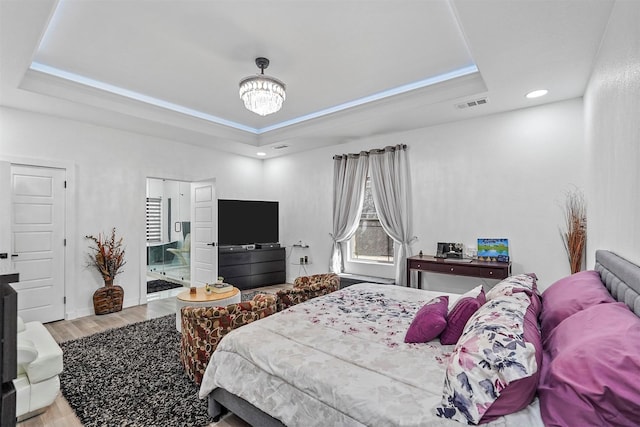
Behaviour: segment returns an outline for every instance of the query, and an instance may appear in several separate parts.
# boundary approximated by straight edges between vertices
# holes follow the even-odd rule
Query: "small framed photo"
[[[463,259],[463,252],[464,244],[460,243],[438,242],[437,247],[436,258],[452,258]]]
[[[478,238],[477,249],[477,254],[478,260],[484,261],[505,262],[510,262],[508,239],[504,238]]]

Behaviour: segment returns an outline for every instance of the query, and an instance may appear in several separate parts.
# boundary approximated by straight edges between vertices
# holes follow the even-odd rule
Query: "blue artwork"
[[[477,246],[477,255],[479,260],[486,261],[509,262],[509,256],[508,239],[491,239],[479,238]]]

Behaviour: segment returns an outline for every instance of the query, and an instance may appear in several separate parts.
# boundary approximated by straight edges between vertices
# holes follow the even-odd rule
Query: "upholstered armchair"
[[[181,309],[182,334],[181,339],[180,359],[188,377],[196,383],[200,384],[208,363],[212,354],[223,337],[234,329],[273,314],[277,311],[276,296],[268,294],[257,294],[251,301],[232,304],[225,307],[194,307],[188,306]]]
[[[59,394],[60,386],[59,374],[63,372],[63,352],[54,339],[42,323],[34,321],[25,323],[19,316],[17,322],[17,378],[13,380],[16,391],[16,417],[20,421],[42,413],[51,405]]]
[[[300,303],[312,298],[324,295],[339,289],[340,283],[340,277],[336,274],[330,272],[325,274],[319,274],[308,276],[302,276],[295,279],[293,289],[289,289],[281,290],[276,293],[277,297],[278,311],[281,311],[289,307]]]
[[[338,290],[340,285],[340,277],[334,273],[327,273],[323,274],[317,274],[309,276],[300,276],[294,280],[294,288],[307,288],[313,291],[318,291],[322,289],[329,290],[323,294]]]

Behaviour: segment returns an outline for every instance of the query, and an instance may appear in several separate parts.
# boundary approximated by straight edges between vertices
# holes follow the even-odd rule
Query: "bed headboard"
[[[603,282],[609,291],[616,300],[626,303],[634,313],[640,317],[640,267],[609,251],[603,250],[597,250],[596,255],[595,270],[598,271]]]

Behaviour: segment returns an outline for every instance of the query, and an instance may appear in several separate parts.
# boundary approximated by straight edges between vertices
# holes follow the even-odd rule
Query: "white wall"
[[[289,246],[301,239],[309,245],[313,263],[307,269],[315,273],[328,271],[331,242],[329,234],[331,230],[333,155],[403,143],[409,146],[414,209],[413,214],[414,234],[420,238],[413,246],[414,255],[421,249],[426,254],[434,254],[437,241],[458,241],[474,246],[478,237],[505,237],[509,239],[514,273],[536,272],[542,289],[570,272],[559,232],[563,220],[562,205],[566,191],[575,186],[584,189],[586,176],[585,153],[581,98],[497,115],[347,143],[343,145],[265,161],[266,194],[281,201],[281,241]],[[423,274],[424,287],[431,289],[466,290],[479,280],[431,274]],[[375,271],[365,265],[363,272],[393,278],[393,270],[389,268]],[[289,276],[296,277],[297,269],[289,266]]]
[[[125,289],[125,305],[134,305],[144,300],[144,284],[141,280],[144,267],[144,205],[147,176],[187,181],[216,177],[219,198],[280,200],[280,241],[288,246],[301,240],[310,245],[308,273],[328,271],[330,249],[333,155],[405,142],[409,147],[414,203],[414,233],[419,239],[412,252],[433,253],[437,241],[448,240],[474,244],[478,237],[508,237],[510,241],[515,273],[532,271],[538,274],[542,289],[569,272],[558,229],[562,222],[561,206],[565,191],[573,185],[584,188],[587,171],[584,159],[582,100],[569,101],[391,135],[355,141],[337,146],[265,161],[256,160],[161,139],[5,108],[0,109],[0,156],[4,159],[28,159],[36,165],[40,160],[74,165],[75,182],[69,184],[75,198],[75,236],[68,249],[75,262],[71,275],[75,279],[67,285],[67,316],[71,318],[92,313],[91,295],[101,282],[96,273],[85,267],[87,243],[83,236],[109,230],[114,225],[125,238],[128,263],[118,281]],[[464,290],[476,283],[477,279],[425,274],[424,286],[431,289]],[[391,268],[374,270],[365,265],[363,272],[393,278]],[[288,265],[289,281],[299,274],[298,266]]]
[[[329,235],[332,229],[332,195],[333,165],[331,157],[336,149],[324,149],[267,160],[264,167],[266,200],[279,200],[279,217],[280,243],[287,246],[287,254],[291,262],[303,255],[309,256],[310,264],[306,266],[309,274],[328,272],[330,250],[332,241]],[[305,275],[299,266],[287,263],[287,282],[292,282],[299,275]],[[301,239],[303,243],[311,246],[303,251],[290,248]]]
[[[611,15],[585,96],[585,116],[590,172],[590,184],[588,214],[588,249],[587,266],[594,266],[596,249],[608,249],[640,265],[640,61],[640,2],[617,1]]]
[[[8,108],[0,108],[0,159],[34,164],[58,162],[72,165],[75,181],[70,182],[68,191],[75,200],[75,221],[66,235],[75,237],[67,245],[67,256],[74,260],[72,271],[66,274],[73,279],[66,283],[67,304],[66,311],[68,319],[93,313],[92,294],[103,282],[94,270],[86,268],[87,244],[85,235],[108,231],[115,226],[119,235],[125,237],[127,265],[115,281],[125,289],[125,306],[136,305],[146,300],[146,285],[142,280],[145,263],[145,198],[147,177],[165,178],[184,181],[195,181],[215,177],[217,184],[217,196],[223,198],[263,198],[262,161],[192,146],[171,141]]]

